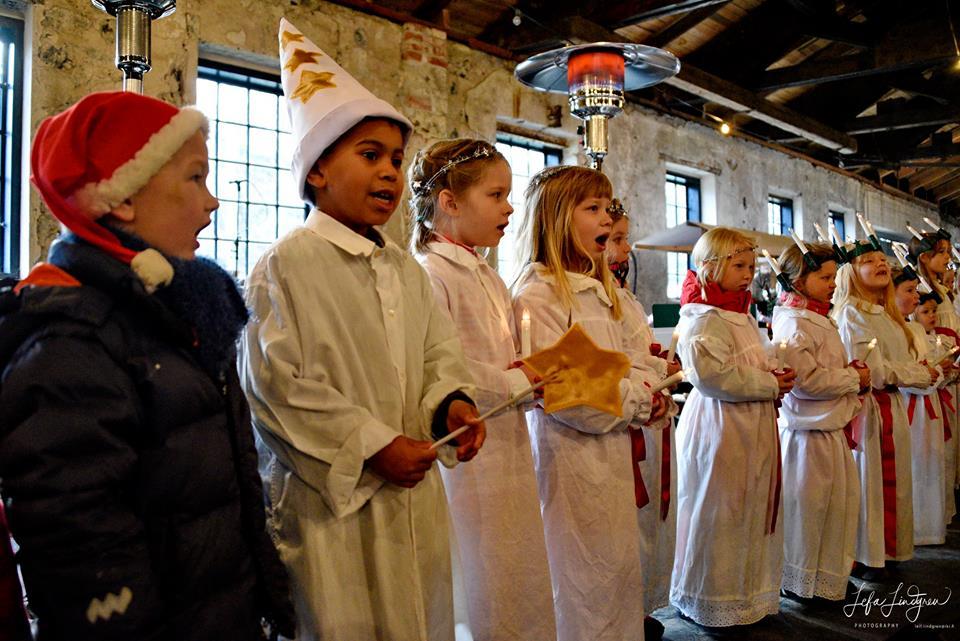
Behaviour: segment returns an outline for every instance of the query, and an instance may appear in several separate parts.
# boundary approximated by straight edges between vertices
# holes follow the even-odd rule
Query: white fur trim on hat
[[[164,286],[170,283],[174,276],[174,269],[167,259],[158,251],[151,247],[135,254],[130,264],[133,271],[137,274],[148,294],[153,294],[160,286]]]
[[[207,119],[201,111],[194,107],[184,107],[165,125],[153,134],[132,158],[115,170],[112,176],[96,182],[88,183],[76,191],[70,198],[85,212],[100,215],[106,214],[135,194],[160,170],[194,133],[201,130],[206,133],[208,126]]]

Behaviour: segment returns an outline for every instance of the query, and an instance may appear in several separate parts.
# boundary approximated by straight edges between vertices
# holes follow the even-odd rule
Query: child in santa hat
[[[18,557],[32,610],[39,619],[39,639],[262,640],[264,617],[282,634],[293,634],[293,620],[284,571],[267,534],[248,410],[236,375],[234,343],[248,316],[233,280],[214,263],[195,257],[196,237],[219,202],[207,191],[206,119],[197,109],[176,107],[135,93],[95,93],[41,124],[32,149],[32,179],[43,200],[64,229],[47,258],[16,286],[0,293],[0,465],[11,530],[20,547]]]
[[[453,448],[445,446],[439,452],[445,463],[470,460],[482,444],[485,430],[468,395],[470,381],[454,326],[435,303],[430,280],[414,259],[375,229],[389,220],[403,192],[401,166],[411,123],[392,106],[372,95],[284,19],[280,26],[282,81],[298,143],[291,168],[303,199],[314,207],[303,225],[278,241],[264,254],[248,278],[247,302],[254,312],[244,339],[243,377],[261,439],[262,469],[271,505],[270,523],[293,582],[298,620],[297,639],[371,639],[449,641],[454,638],[448,515],[431,439],[465,425],[472,426]]]

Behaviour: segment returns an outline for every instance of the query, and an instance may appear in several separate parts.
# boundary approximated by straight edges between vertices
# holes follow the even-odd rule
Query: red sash
[[[912,426],[915,409],[917,402],[917,398],[921,395],[914,394],[910,394],[910,399],[908,405],[908,418],[909,422]],[[933,419],[937,419],[933,404],[929,395],[923,395],[924,403],[928,416]]]
[[[672,418],[669,423],[662,431],[661,475],[661,494],[660,517],[661,521],[666,520],[669,509],[671,477],[671,440]]]
[[[649,503],[649,498],[641,473],[638,462],[646,460],[646,455],[644,435],[641,429],[628,428],[631,440],[631,458],[634,477],[635,495],[635,500],[637,508],[642,508]]]
[[[942,388],[937,390],[941,406],[941,414],[943,418],[944,432],[944,441],[947,442],[952,438],[952,433],[950,423],[950,415],[957,413],[952,403],[952,395],[945,389]]]
[[[890,393],[882,390],[873,389],[873,395],[878,405],[881,421],[880,445],[882,478],[884,537],[886,556],[896,557],[897,527],[896,494],[896,477],[895,448],[893,434],[893,419]]]
[[[777,522],[782,480],[782,465],[780,440],[777,428],[777,421],[775,420],[773,425],[775,438],[777,446],[776,465],[776,469],[775,478],[771,476],[772,490],[768,495],[767,514],[767,520],[770,524],[769,530],[768,534],[774,534]],[[780,407],[780,401],[775,401],[775,416],[779,418],[779,412],[776,408]]]

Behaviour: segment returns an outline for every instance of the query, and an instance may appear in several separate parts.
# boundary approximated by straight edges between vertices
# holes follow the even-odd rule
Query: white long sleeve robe
[[[702,625],[723,626],[750,624],[778,611],[783,558],[783,530],[779,499],[774,501],[778,461],[778,438],[774,402],[780,393],[776,377],[771,373],[776,363],[769,355],[769,342],[761,340],[754,317],[702,304],[688,304],[681,307],[678,350],[694,387],[683,409],[677,431],[678,483],[677,542],[670,600],[684,614]],[[774,533],[770,533],[772,512],[778,514]]]
[[[881,451],[881,418],[879,406],[873,394],[865,396],[863,410],[855,421],[855,431],[860,437],[853,454],[858,467],[861,489],[860,521],[858,527],[856,560],[870,567],[883,567],[886,560],[908,560],[913,556],[913,515],[910,437],[906,411],[901,395],[895,391],[890,393],[895,455],[896,485],[896,553],[888,557],[885,551],[884,528],[884,505]],[[876,337],[877,345],[864,360],[871,371],[872,386],[878,390],[888,386],[924,388],[930,386],[930,377],[925,367],[918,363],[900,326],[878,305],[863,302],[844,306],[836,314],[839,331],[849,359],[864,359],[870,341]]]
[[[673,426],[675,409],[661,420],[650,426],[632,425],[630,429],[641,429],[644,440],[646,458],[638,464],[650,502],[637,512],[640,529],[640,546],[644,579],[644,611],[650,613],[668,605],[676,542],[677,464],[675,432]],[[655,341],[643,306],[628,290],[621,288],[619,292],[625,324],[647,352],[641,355],[643,364],[663,379],[667,373],[667,360],[649,354],[649,346]],[[663,476],[663,444],[665,438],[669,440],[668,452],[669,458],[669,499],[666,519],[661,519]]]
[[[551,583],[530,442],[523,407],[517,407],[487,420],[487,437],[481,453],[469,464],[441,471],[445,486],[462,565],[470,630],[475,641],[554,641],[556,636]],[[439,307],[449,313],[457,329],[470,370],[476,382],[475,399],[482,413],[530,386],[521,369],[507,369],[517,358],[514,317],[509,293],[497,273],[482,258],[453,243],[432,242],[424,255],[416,256],[431,278]]]
[[[469,377],[454,328],[436,304],[429,278],[411,256],[389,241],[383,248],[315,209],[304,224],[273,245],[262,257],[248,278],[246,297],[253,314],[244,336],[241,371],[261,443],[260,462],[270,500],[269,521],[280,554],[290,573],[298,622],[297,640],[364,639],[391,641],[450,641],[454,635],[447,508],[440,477],[435,465],[412,490],[387,483],[367,467],[366,460],[400,435],[429,441],[431,421],[440,402],[455,390],[470,391]]]
[[[643,422],[649,418],[652,396],[643,383],[657,379],[653,372],[633,367],[628,378],[621,379],[622,416],[618,417],[585,407],[575,407],[548,414],[538,408],[527,413],[552,580],[559,641],[621,641],[625,639],[643,639],[643,585],[630,439],[625,429],[633,421]],[[567,272],[576,304],[572,309],[565,309],[553,288],[553,277],[536,262],[528,267],[514,294],[514,313],[520,318],[524,309],[530,313],[532,352],[552,346],[569,327],[579,322],[585,331],[601,348],[625,352],[636,366],[640,347],[631,342],[623,322],[613,318],[610,301],[598,280]]]
[[[781,453],[783,464],[783,515],[784,549],[783,588],[805,598],[818,597],[835,600],[843,599],[854,557],[860,502],[859,477],[843,429],[861,410],[862,402],[858,396],[859,376],[856,370],[847,366],[846,355],[834,320],[813,311],[777,306],[773,316],[774,343],[787,342],[787,362],[797,375],[793,390],[783,398],[780,414]]]
[[[956,400],[960,392],[960,384],[954,383],[946,387],[954,400],[954,410],[949,420],[953,434],[951,440],[945,443],[945,474],[952,478],[951,483],[951,489],[948,493],[948,513],[955,514],[956,510],[953,488],[960,487],[960,438],[956,435],[960,428],[960,403]],[[937,326],[946,328],[960,335],[960,296],[955,301],[951,301],[945,290],[937,285],[933,285],[938,287],[942,296],[942,300],[937,309]]]

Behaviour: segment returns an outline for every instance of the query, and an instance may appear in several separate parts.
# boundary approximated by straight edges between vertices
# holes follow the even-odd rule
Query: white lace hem
[[[673,589],[670,596],[671,604],[678,608],[684,615],[701,625],[715,627],[727,627],[737,625],[746,625],[754,623],[768,615],[777,614],[779,610],[779,590],[758,594],[746,599],[711,600],[683,594]]]
[[[803,598],[819,597],[830,600],[843,600],[846,594],[846,590],[849,574],[836,574],[822,569],[804,569],[784,563],[781,587]]]

